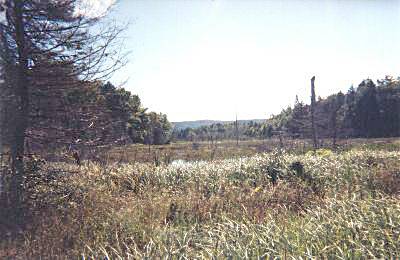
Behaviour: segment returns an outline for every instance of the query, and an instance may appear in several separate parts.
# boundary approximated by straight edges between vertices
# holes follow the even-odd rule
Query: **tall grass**
[[[298,155],[275,152],[246,157],[212,161],[183,162],[158,166],[142,163],[104,165],[89,163],[81,167],[63,163],[53,163],[44,165],[27,180],[27,207],[31,213],[31,224],[19,238],[4,239],[0,244],[0,257],[41,258],[69,257],[126,259],[149,258],[264,258],[268,257],[289,258],[387,258],[400,255],[400,152],[361,150],[340,153],[322,152],[316,157],[312,154]]]

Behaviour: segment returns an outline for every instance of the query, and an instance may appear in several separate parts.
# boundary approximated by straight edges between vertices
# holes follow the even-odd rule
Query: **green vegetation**
[[[98,100],[102,100],[105,104],[99,104],[105,106],[110,115],[111,119],[109,121],[112,129],[101,134],[112,140],[113,141],[122,139],[127,136],[129,140],[124,139],[125,143],[131,143],[154,144],[160,145],[169,142],[172,127],[165,114],[152,112],[147,112],[147,109],[142,107],[140,99],[137,95],[133,95],[128,91],[123,88],[117,88],[109,82],[104,84],[100,83],[98,89]]]
[[[0,259],[126,259],[155,258],[165,259],[278,258],[394,258],[400,256],[400,113],[400,80],[389,77],[379,81],[365,80],[355,89],[351,87],[347,94],[338,93],[324,99],[316,97],[313,76],[311,91],[311,106],[300,102],[265,121],[212,122],[208,121],[180,123],[172,134],[172,125],[165,114],[146,111],[137,95],[105,81],[109,76],[125,64],[119,41],[123,29],[104,21],[105,14],[94,17],[80,12],[82,0],[2,0],[0,6],[0,83]]]
[[[27,172],[32,172],[26,180],[26,207],[30,220],[26,230],[16,239],[7,239],[7,234],[2,234],[0,257],[43,258],[68,257],[135,259],[149,257],[225,258],[294,257],[390,258],[400,254],[400,209],[399,205],[400,185],[400,153],[395,151],[373,150],[355,148],[345,152],[335,153],[326,149],[317,153],[295,154],[276,151],[247,157],[210,161],[174,162],[170,165],[142,163],[101,165],[89,162],[80,167],[63,163],[44,163],[34,158],[28,163]]]
[[[400,135],[400,113],[394,111],[400,111],[400,80],[387,76],[383,79],[375,82],[369,79],[362,81],[356,90],[352,86],[345,95],[340,92],[324,98],[319,98],[315,103],[314,120],[318,138],[330,138],[334,140],[341,138],[364,138],[395,137]],[[239,122],[239,135],[242,140],[252,138],[265,139],[275,136],[283,136],[289,138],[312,138],[311,106],[299,101],[296,95],[294,106],[284,109],[281,113],[263,121]],[[223,139],[234,139],[236,134],[233,122],[219,122],[198,127],[176,128],[173,136],[179,140],[201,141]]]

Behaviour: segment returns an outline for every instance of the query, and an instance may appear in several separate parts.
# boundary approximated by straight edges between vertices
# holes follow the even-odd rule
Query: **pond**
[[[187,161],[182,159],[175,159],[177,160],[173,160],[170,165],[173,166],[180,166],[184,165]]]

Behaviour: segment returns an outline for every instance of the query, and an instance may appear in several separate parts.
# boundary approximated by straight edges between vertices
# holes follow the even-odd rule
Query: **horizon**
[[[171,123],[176,123],[193,122],[207,121],[214,122],[234,122],[235,120],[227,120],[209,119],[195,119],[197,120],[193,120],[175,121],[171,121]],[[243,119],[239,119],[239,118],[236,120],[240,121],[249,121],[264,120],[268,120],[268,118],[259,118]]]
[[[346,93],[351,85],[357,86],[363,80],[369,78],[375,81],[389,75],[397,77],[396,59],[399,55],[400,33],[392,29],[400,20],[398,15],[400,4],[396,1],[246,1],[210,1],[194,2],[172,1],[134,1],[120,0],[112,9],[109,16],[118,23],[132,23],[124,33],[126,47],[130,52],[129,63],[110,79],[116,85],[126,81],[125,88],[140,97],[143,105],[150,110],[166,114],[171,122],[207,120],[233,121],[236,115],[241,119],[267,118],[294,104],[295,96],[307,104],[310,96],[310,78],[315,75],[317,96],[325,97],[340,91]],[[113,0],[102,0],[109,3]]]

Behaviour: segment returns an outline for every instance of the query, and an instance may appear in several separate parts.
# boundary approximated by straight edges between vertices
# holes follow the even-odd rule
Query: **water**
[[[170,165],[173,166],[181,166],[185,164],[186,162],[186,160],[180,159],[175,159],[177,160],[173,160]]]

